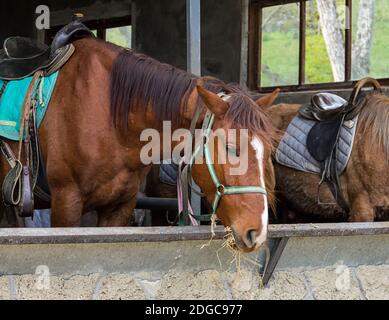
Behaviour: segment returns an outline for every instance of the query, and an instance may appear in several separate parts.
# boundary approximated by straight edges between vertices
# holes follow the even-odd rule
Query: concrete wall
[[[256,300],[389,300],[389,265],[349,267],[343,265],[304,271],[295,269],[276,271],[267,288],[260,287],[260,279],[257,273],[250,270],[241,270],[241,272],[223,271],[210,269],[199,272],[187,271],[173,271],[166,273],[149,273],[140,271],[133,273],[97,273],[86,275],[75,275],[67,274],[43,278],[41,274],[34,274],[0,276],[0,300],[50,300],[55,299],[108,300],[171,299],[184,300],[188,299],[225,300],[239,299]]]
[[[290,239],[274,275],[266,288],[262,287],[255,254],[241,256],[241,265],[237,264],[236,255],[225,249],[221,249],[223,241],[192,241],[143,243],[14,245],[0,245],[0,299],[176,299],[251,299],[255,300],[280,299],[305,300],[336,299],[355,300],[382,299],[389,300],[389,272],[388,235],[378,236],[326,237],[322,238],[311,237]]]
[[[162,62],[171,64],[186,70],[186,0],[136,0],[136,24],[135,33],[136,43],[135,50],[149,55]]]
[[[241,46],[241,1],[237,0],[202,0],[202,56],[203,62],[202,71],[203,75],[210,75],[215,76],[227,82],[240,82]]]
[[[202,17],[201,21],[202,35],[202,74],[215,76],[227,82],[239,82],[240,74],[241,19],[241,2],[234,0],[203,0],[201,11]],[[186,70],[186,0],[158,0],[137,0],[136,5],[136,50],[147,54],[163,62],[171,64]]]

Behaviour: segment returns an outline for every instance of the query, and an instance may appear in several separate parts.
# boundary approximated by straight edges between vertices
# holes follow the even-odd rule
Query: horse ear
[[[226,113],[229,107],[229,105],[221,98],[216,94],[207,90],[201,86],[197,86],[197,90],[199,95],[209,110],[216,115],[216,116],[221,117]]]
[[[266,95],[262,97],[256,101],[256,104],[265,111],[272,106],[274,102],[277,98],[280,92],[280,90],[278,87],[276,90],[271,93]]]

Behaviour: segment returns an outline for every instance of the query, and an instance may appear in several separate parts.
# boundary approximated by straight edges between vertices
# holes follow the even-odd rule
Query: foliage
[[[131,48],[131,26],[126,26],[124,27],[114,28],[106,30],[106,40],[108,41],[124,47]]]
[[[278,6],[283,8],[269,8],[264,11],[264,19],[266,23],[263,30],[262,45],[262,86],[288,85],[297,84],[298,76],[298,67],[299,45],[298,27],[299,15],[295,4]],[[318,14],[315,1],[307,1],[306,57],[305,71],[306,75],[306,83],[320,83],[333,81],[332,69],[329,59],[325,42],[321,33]],[[376,11],[373,34],[373,45],[371,51],[371,69],[370,76],[378,78],[389,77],[389,52],[386,48],[389,41],[389,0],[376,0]],[[358,24],[359,1],[353,0],[353,25],[354,35]],[[337,0],[339,17],[344,23],[345,13],[344,0]]]

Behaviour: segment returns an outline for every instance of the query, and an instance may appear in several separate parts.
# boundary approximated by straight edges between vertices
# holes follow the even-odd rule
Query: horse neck
[[[197,107],[198,101],[197,89],[194,89],[190,95],[186,105],[182,104],[180,111],[180,121],[173,121],[173,119],[168,119],[162,122],[157,120],[155,115],[149,107],[147,112],[138,112],[130,114],[129,129],[129,133],[126,137],[125,145],[136,145],[142,148],[146,145],[153,145],[153,152],[159,149],[160,160],[168,160],[172,158],[172,153],[174,149],[181,141],[173,141],[173,138],[178,139],[177,136],[183,133],[189,133],[189,130],[193,116]],[[140,143],[139,145],[134,139],[138,140]],[[202,121],[200,116],[199,123]]]
[[[189,97],[187,105],[182,105],[180,111],[180,120],[177,124],[172,121],[165,121],[162,127],[157,123],[155,127],[158,131],[161,138],[160,152],[161,158],[160,160],[167,160],[171,159],[174,150],[180,142],[176,140],[179,139],[182,134],[189,134],[193,118],[197,108],[198,100],[197,90],[195,88]],[[201,119],[203,118],[203,114],[199,116],[198,123],[201,123]]]

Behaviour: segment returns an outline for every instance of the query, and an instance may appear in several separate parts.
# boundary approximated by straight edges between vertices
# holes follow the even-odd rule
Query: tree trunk
[[[334,80],[338,82],[339,81],[344,81],[345,73],[345,54],[344,39],[342,31],[343,28],[337,12],[336,0],[317,0],[317,4],[320,17],[320,22],[321,28],[326,45],[333,72]]]
[[[353,45],[352,60],[353,58],[352,75],[353,79],[359,79],[366,76],[370,73],[370,63],[371,51],[373,39],[373,29],[375,10],[375,0],[360,0],[360,4],[357,28],[356,38]]]

